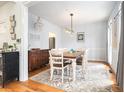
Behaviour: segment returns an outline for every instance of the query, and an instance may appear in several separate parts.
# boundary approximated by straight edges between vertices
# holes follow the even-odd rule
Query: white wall
[[[12,38],[11,37],[9,29],[9,16],[11,16],[15,14],[15,21],[17,18],[16,13],[17,15],[16,11],[17,12],[16,8],[16,4],[13,2],[9,2],[7,3],[1,7],[0,8],[0,22],[4,20],[5,20],[6,23],[7,21],[6,29],[3,29],[5,30],[1,32],[0,30],[0,48],[2,48],[3,44],[3,42],[8,42],[10,44],[15,43],[15,41],[10,39]],[[17,36],[17,39],[20,35],[19,31],[18,30],[17,32],[18,23],[15,29],[15,32]]]
[[[19,73],[19,80],[22,81],[28,80],[28,7],[24,7],[26,6],[22,3],[24,2],[16,2],[16,15],[17,21],[17,25],[16,29],[17,27],[17,33],[18,31],[19,38],[21,38],[20,48],[20,52],[18,53],[20,53],[20,57],[19,70],[20,70]]]
[[[73,49],[80,48],[89,48],[88,57],[89,60],[95,60],[102,61],[106,61],[106,48],[107,44],[106,46],[107,38],[107,22],[105,21],[106,22],[102,21],[104,22],[89,23],[91,24],[82,25],[75,28],[75,32],[81,32],[85,32],[85,40],[83,41],[77,41],[77,37],[76,35],[77,33],[72,37],[67,33],[63,31],[61,32],[63,32],[62,35],[63,39],[62,37],[62,47],[65,47],[70,49],[71,48],[75,48]]]
[[[6,21],[9,25],[9,16],[16,14],[15,15],[16,24],[15,31],[17,40],[18,38],[20,39],[21,37],[21,44],[17,44],[17,46],[19,50],[20,57],[19,60],[20,58],[19,69],[19,77],[20,81],[23,81],[28,80],[28,37],[27,39],[28,33],[28,11],[25,10],[27,10],[21,2],[7,2],[6,4],[1,7],[0,8],[0,20],[6,19]],[[0,33],[0,48],[2,47],[3,43],[4,42],[8,42],[9,44],[16,43],[16,40],[11,40],[11,38],[9,30],[9,26],[7,26],[5,30],[6,31],[2,31],[5,33]]]
[[[49,47],[49,37],[48,39],[49,32],[54,32],[56,35],[56,46],[55,44],[56,48],[62,47],[61,46],[61,28],[60,28],[56,25],[52,23],[47,21],[48,20],[42,19],[41,18],[43,25],[41,29],[41,32],[39,32],[35,31],[34,26],[35,21],[36,23],[37,17],[37,16],[33,14],[32,15],[29,11],[29,49],[34,48],[48,49]]]

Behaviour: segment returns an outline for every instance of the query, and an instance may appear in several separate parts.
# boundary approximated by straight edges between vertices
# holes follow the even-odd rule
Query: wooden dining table
[[[84,53],[83,51],[76,51],[71,53],[70,51],[67,51],[63,53],[63,57],[66,59],[72,60],[72,64],[73,72],[73,81],[77,80],[76,79],[76,62],[77,58],[82,57],[83,57]]]

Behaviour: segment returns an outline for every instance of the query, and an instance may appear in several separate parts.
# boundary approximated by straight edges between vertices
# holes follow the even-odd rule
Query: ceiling
[[[36,3],[33,6],[29,7],[29,12],[30,12],[38,16],[40,16],[45,19],[62,27],[64,27],[70,25],[70,18],[69,14],[72,13],[74,13],[73,19],[74,25],[81,25],[83,24],[97,22],[107,20],[109,16],[112,11],[113,8],[117,2],[116,0],[116,2],[112,1],[40,1],[38,2],[38,1],[33,3]]]

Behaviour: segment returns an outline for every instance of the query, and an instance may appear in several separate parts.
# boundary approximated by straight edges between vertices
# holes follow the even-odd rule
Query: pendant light
[[[71,13],[70,12],[71,21],[70,25],[70,29],[67,28],[64,30],[68,33],[73,34],[74,33],[73,26],[73,15],[75,14]]]

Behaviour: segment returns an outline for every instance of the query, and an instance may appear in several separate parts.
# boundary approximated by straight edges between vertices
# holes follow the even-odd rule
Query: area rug
[[[56,74],[56,71],[54,74],[53,80],[50,80],[50,69],[47,70],[36,75],[31,77],[30,79],[43,84],[48,84],[46,85],[52,86],[56,88],[61,89],[68,92],[111,92],[111,88],[112,82],[109,78],[109,71],[106,70],[103,64],[95,63],[88,63],[87,68],[87,70],[85,74],[85,79],[84,77],[81,68],[81,67],[79,64],[76,68],[76,81],[73,81],[72,78],[72,69],[71,67],[71,72],[69,76],[67,73],[65,73],[64,78],[64,83],[61,83],[61,74],[60,70],[59,73]]]

